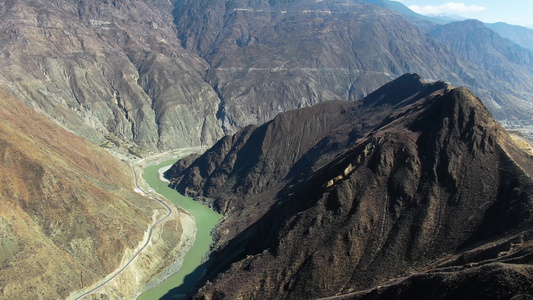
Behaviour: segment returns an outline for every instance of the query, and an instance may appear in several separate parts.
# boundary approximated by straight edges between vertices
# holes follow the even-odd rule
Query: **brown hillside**
[[[150,201],[132,192],[132,180],[129,166],[85,140],[63,129],[12,97],[0,93],[0,280],[1,284],[0,298],[51,299],[65,298],[73,291],[87,286],[114,270],[118,265],[126,248],[133,249],[138,245],[151,219]]]

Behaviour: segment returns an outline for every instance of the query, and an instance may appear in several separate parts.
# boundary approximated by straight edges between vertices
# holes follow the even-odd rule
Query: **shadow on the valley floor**
[[[278,235],[281,226],[292,216],[296,215],[298,212],[303,211],[314,205],[318,198],[313,195],[319,194],[316,189],[321,189],[322,185],[317,183],[323,181],[323,178],[316,177],[309,185],[305,180],[301,184],[294,179],[287,184],[290,188],[281,191],[274,197],[277,199],[288,199],[288,201],[277,201],[278,204],[264,214],[261,218],[239,233],[222,248],[212,252],[209,256],[209,259],[184,278],[184,284],[171,290],[164,296],[160,299],[166,300],[175,299],[189,299],[198,293],[199,289],[209,281],[213,281],[218,275],[228,270],[233,263],[242,259],[247,256],[262,255],[263,252],[277,253],[277,247],[279,246]],[[300,191],[302,196],[298,197],[291,196],[296,191]]]
[[[203,286],[207,279],[207,271],[213,260],[213,254],[211,254],[209,259],[205,262],[199,266],[191,273],[185,276],[183,284],[177,287],[172,289],[160,299],[163,300],[188,299],[192,297],[198,291],[199,287]]]

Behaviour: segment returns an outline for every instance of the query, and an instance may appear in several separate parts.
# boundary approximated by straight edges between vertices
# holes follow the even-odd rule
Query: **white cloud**
[[[445,4],[437,6],[435,5],[428,5],[424,6],[414,5],[409,6],[410,9],[420,14],[425,15],[436,15],[462,13],[482,12],[487,9],[483,6],[473,5],[467,5],[463,3],[450,2]]]

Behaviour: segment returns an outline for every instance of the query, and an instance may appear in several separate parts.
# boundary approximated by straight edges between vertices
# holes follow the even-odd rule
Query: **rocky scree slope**
[[[104,150],[65,130],[15,99],[1,91],[0,98],[0,280],[0,299],[64,299],[73,292],[87,287],[108,274],[118,267],[126,252],[136,248],[141,241],[154,213],[153,202],[133,192],[131,171],[128,165],[115,158]]]
[[[439,298],[450,299],[458,295],[471,295],[475,297],[507,297],[531,293],[532,234],[531,227],[533,204],[533,159],[515,146],[504,129],[496,122],[481,101],[465,88],[454,88],[441,82],[424,83],[418,75],[407,74],[384,86],[358,103],[330,102],[282,114],[262,126],[246,128],[233,136],[224,138],[199,158],[180,161],[168,173],[176,188],[211,204],[226,215],[218,228],[219,240],[212,257],[215,262],[207,276],[208,282],[195,294],[198,299],[266,298],[271,299],[298,299],[334,296],[378,298],[392,296],[407,298],[414,289],[423,294],[430,291],[445,291]]]

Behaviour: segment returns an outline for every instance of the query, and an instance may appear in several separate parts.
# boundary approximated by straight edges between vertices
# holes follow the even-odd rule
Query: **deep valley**
[[[533,296],[533,29],[501,23],[485,23],[475,20],[453,21],[419,15],[400,2],[384,0],[255,0],[0,0],[0,299],[140,299],[185,297],[195,299],[528,299]],[[171,159],[177,160],[160,181],[158,163]],[[169,276],[159,290],[149,291]]]

